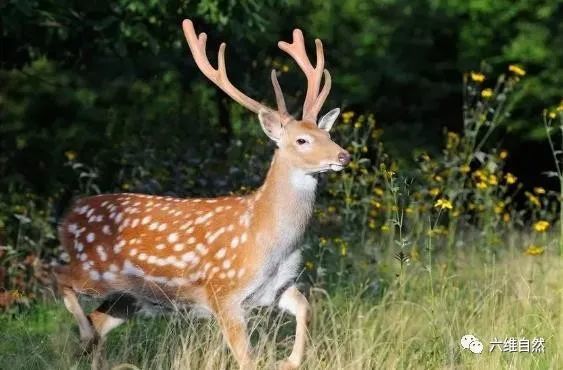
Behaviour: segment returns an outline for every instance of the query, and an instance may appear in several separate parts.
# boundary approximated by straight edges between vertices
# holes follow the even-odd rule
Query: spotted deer
[[[316,173],[342,170],[350,161],[350,154],[330,139],[329,132],[339,113],[339,109],[332,109],[317,122],[317,116],[331,88],[330,74],[324,67],[323,45],[316,39],[316,66],[312,65],[307,55],[301,30],[294,30],[292,43],[279,42],[278,46],[295,60],[307,78],[307,88],[301,121],[288,114],[275,69],[270,73],[278,109],[273,110],[242,93],[228,79],[225,64],[225,43],[221,44],[218,54],[218,69],[213,68],[206,55],[206,33],[197,35],[191,20],[183,20],[183,31],[196,64],[204,75],[234,100],[257,115],[264,133],[278,145],[263,185],[250,195],[186,199],[128,193],[99,195],[77,199],[61,222],[59,230],[60,241],[70,256],[70,263],[57,269],[57,279],[67,308],[77,320],[81,339],[85,344],[101,341],[107,334],[137,311],[154,305],[173,308],[190,307],[215,317],[234,356],[241,368],[255,367],[247,332],[245,314],[250,308],[275,304],[296,317],[295,341],[290,356],[279,365],[283,369],[296,369],[303,361],[310,309],[306,299],[293,283],[300,267],[301,255],[297,245],[312,214],[317,184]],[[78,302],[77,295],[88,295],[103,299],[101,305],[87,316]]]

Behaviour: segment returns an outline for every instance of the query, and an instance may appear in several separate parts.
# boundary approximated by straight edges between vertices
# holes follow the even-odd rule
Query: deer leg
[[[123,294],[114,294],[114,295],[107,297],[98,308],[89,315],[91,322],[95,329],[101,340],[103,340],[109,332],[123,323],[134,315],[139,310],[135,298],[129,295]]]
[[[78,323],[81,342],[88,345],[93,341],[95,337],[95,333],[90,323],[78,301],[76,293],[71,288],[65,287],[63,290],[63,299],[65,306],[69,312],[73,315]]]
[[[109,332],[123,323],[139,310],[135,300],[132,296],[124,294],[115,294],[106,298],[96,310],[89,315],[90,320],[98,336],[99,340],[93,354],[92,365],[92,369],[109,369],[104,349],[104,345],[106,337]]]
[[[295,339],[292,351],[289,357],[280,364],[280,370],[295,369],[299,367],[303,360],[307,335],[307,325],[310,318],[310,306],[304,295],[293,285],[283,292],[280,298],[278,305],[280,308],[292,314],[296,317],[296,326]]]
[[[251,348],[244,315],[242,308],[240,306],[233,308],[220,310],[217,315],[218,321],[228,345],[241,369],[255,369],[254,359],[250,350]]]

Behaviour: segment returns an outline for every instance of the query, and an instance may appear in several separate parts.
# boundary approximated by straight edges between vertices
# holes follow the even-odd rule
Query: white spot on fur
[[[211,211],[199,217],[195,220],[195,224],[201,224],[205,222],[211,218],[212,216],[213,218],[214,213],[215,212]]]
[[[237,247],[239,243],[239,239],[238,237],[234,237],[231,241],[230,247],[235,248]]]
[[[107,259],[107,254],[104,247],[102,245],[98,245],[96,248],[96,250],[101,261],[106,261]]]
[[[100,275],[98,271],[94,270],[90,270],[92,271],[89,271],[89,276],[91,280],[95,280],[96,281],[100,279]]]
[[[128,260],[125,260],[123,264],[122,274],[127,275],[139,276],[140,277],[144,276],[144,271],[140,268],[132,263]]]
[[[210,245],[211,244],[221,235],[225,232],[225,228],[224,227],[220,227],[216,232],[212,234],[207,238],[207,241]]]
[[[170,234],[169,234],[167,238],[168,242],[173,243],[175,243],[178,239],[178,234],[176,233],[172,233]]]
[[[226,248],[221,248],[217,253],[216,251],[215,258],[220,259],[224,258],[224,257],[226,254]]]
[[[115,280],[116,276],[117,275],[113,272],[111,272],[107,271],[103,273],[102,276],[103,279],[106,280],[110,281]]]
[[[87,242],[92,243],[95,239],[95,234],[91,232],[92,233],[90,233],[86,236],[86,240]]]
[[[204,244],[200,243],[198,244],[197,244],[195,248],[197,252],[198,252],[202,255],[206,255],[208,252],[208,250]]]

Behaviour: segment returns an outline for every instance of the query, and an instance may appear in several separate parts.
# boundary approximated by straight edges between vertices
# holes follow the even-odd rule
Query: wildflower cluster
[[[490,145],[490,140],[509,112],[507,101],[520,80],[526,73],[522,66],[510,65],[506,74],[493,81],[481,72],[470,72],[466,77],[464,113],[464,124],[462,132],[445,131],[442,151],[438,154],[420,153],[416,155],[418,167],[409,181],[402,180],[398,164],[390,160],[380,141],[384,131],[377,126],[374,117],[347,111],[342,114],[343,124],[336,126],[336,135],[344,137],[353,159],[345,173],[329,175],[331,181],[326,184],[331,197],[321,198],[317,212],[315,233],[323,236],[309,243],[310,253],[307,270],[321,276],[328,276],[331,269],[335,269],[339,276],[346,272],[373,272],[373,263],[389,245],[393,245],[393,256],[401,256],[401,270],[411,262],[427,261],[426,255],[440,249],[449,250],[459,246],[458,230],[479,230],[480,240],[475,244],[492,253],[502,244],[503,236],[518,226],[532,229],[531,244],[521,246],[524,254],[532,256],[542,255],[545,249],[545,237],[554,221],[553,205],[556,195],[539,186],[525,191],[517,176],[506,170],[506,162],[511,156],[507,150]],[[527,201],[525,209],[517,207],[515,198],[523,196]]]

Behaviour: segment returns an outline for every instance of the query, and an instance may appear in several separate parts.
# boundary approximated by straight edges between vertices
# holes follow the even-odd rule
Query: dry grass
[[[514,253],[505,256],[497,262],[486,262],[481,258],[457,256],[455,264],[437,262],[431,274],[420,264],[412,264],[385,289],[385,293],[378,298],[357,287],[342,287],[331,294],[313,289],[310,298],[314,312],[310,334],[311,338],[304,369],[375,369],[379,368],[448,369],[557,369],[562,362],[563,345],[561,325],[563,284],[561,262],[556,256],[529,257]],[[236,368],[216,326],[212,321],[194,321],[185,316],[179,316],[149,320],[140,317],[112,333],[107,344],[107,358],[111,367],[119,369],[213,369]],[[89,368],[89,357],[78,358],[74,354],[78,348],[76,330],[69,314],[59,305],[47,304],[2,321],[3,331],[0,335],[0,368],[21,369],[68,369]],[[251,321],[253,339],[260,362],[260,368],[271,369],[279,359],[288,354],[292,341],[293,322],[286,316],[263,311],[256,313]],[[525,337],[531,339],[537,336],[546,339],[546,351],[542,354],[489,352],[489,342],[495,337]],[[473,333],[485,344],[485,351],[479,355],[461,350],[459,343],[461,335]],[[388,271],[391,277],[396,271]]]

